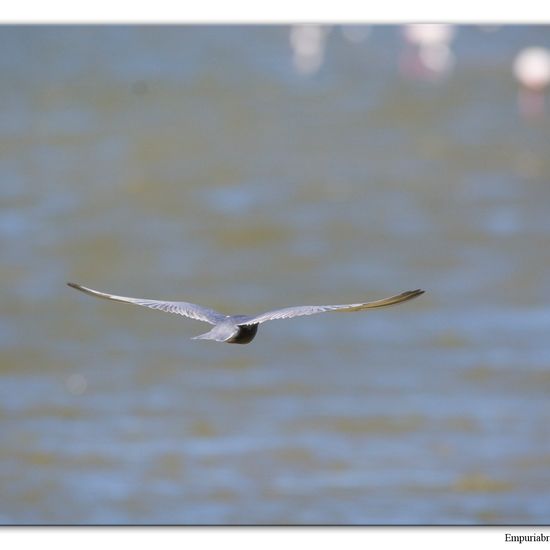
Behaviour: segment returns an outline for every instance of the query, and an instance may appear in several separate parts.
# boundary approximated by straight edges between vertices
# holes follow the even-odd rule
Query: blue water
[[[450,64],[441,74],[417,69],[400,27],[373,26],[361,43],[349,42],[339,25],[324,29],[316,57],[298,60],[292,46],[289,26],[0,27],[0,283],[3,289],[0,313],[0,522],[6,524],[298,524],[546,524],[550,515],[550,319],[549,236],[550,173],[548,113],[527,119],[519,110],[520,91],[512,70],[515,55],[526,46],[550,47],[549,27],[458,27],[449,46]],[[379,298],[421,286],[428,292],[416,301],[386,310],[347,314],[330,314],[265,324],[249,346],[228,346],[189,339],[207,328],[191,320],[82,296],[64,285],[69,280],[126,296],[193,301],[230,313],[249,313],[296,304],[346,303]]]

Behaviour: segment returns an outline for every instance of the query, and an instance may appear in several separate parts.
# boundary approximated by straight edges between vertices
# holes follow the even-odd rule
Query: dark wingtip
[[[425,291],[421,289],[417,289],[409,291],[403,294],[406,296],[408,296],[409,299],[412,299],[420,296],[425,293]]]
[[[75,288],[73,289],[81,290],[81,286],[75,283],[69,282],[65,283],[70,287]]]

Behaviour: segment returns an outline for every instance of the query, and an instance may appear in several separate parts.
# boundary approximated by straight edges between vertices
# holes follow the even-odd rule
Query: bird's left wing
[[[283,319],[287,319],[299,316],[305,316],[332,311],[346,311],[348,312],[359,311],[367,309],[385,307],[401,303],[417,297],[424,293],[424,290],[417,289],[379,300],[370,302],[344,305],[298,306],[279,309],[260,314],[251,318],[240,324],[247,324],[245,325],[257,324],[272,320]]]
[[[194,304],[185,302],[162,301],[127,297],[114,295],[101,292],[73,283],[68,282],[68,286],[95,297],[120,302],[138,305],[170,313],[178,314],[193,319],[215,325],[226,317],[217,311]]]

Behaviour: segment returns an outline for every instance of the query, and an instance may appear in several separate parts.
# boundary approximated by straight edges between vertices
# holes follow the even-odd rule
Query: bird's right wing
[[[129,303],[180,315],[214,325],[226,318],[224,315],[214,310],[203,307],[195,304],[184,302],[160,301],[119,296],[100,292],[74,283],[68,282],[69,286],[89,295],[100,298],[118,302]]]
[[[257,324],[272,320],[293,318],[299,316],[306,316],[331,311],[348,311],[346,312],[360,311],[366,309],[385,307],[407,301],[417,297],[424,293],[424,290],[417,289],[379,300],[370,302],[344,305],[302,306],[289,307],[271,311],[257,315],[240,324]]]

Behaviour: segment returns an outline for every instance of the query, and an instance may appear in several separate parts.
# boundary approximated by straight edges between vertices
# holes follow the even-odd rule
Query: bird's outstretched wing
[[[160,301],[119,296],[100,292],[74,283],[69,282],[67,285],[92,296],[113,301],[133,304],[147,307],[153,309],[185,316],[189,318],[205,322],[214,325],[225,319],[224,315],[216,311],[195,304],[184,302]]]
[[[331,311],[343,311],[352,312],[367,309],[384,307],[405,302],[423,294],[423,290],[417,289],[379,300],[370,302],[344,305],[304,306],[289,307],[271,311],[252,317],[244,322],[238,324],[257,324],[272,320],[283,319],[287,319],[299,316],[306,316]]]

